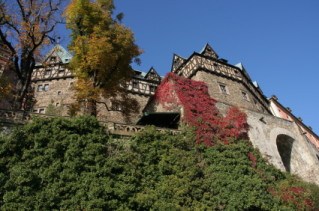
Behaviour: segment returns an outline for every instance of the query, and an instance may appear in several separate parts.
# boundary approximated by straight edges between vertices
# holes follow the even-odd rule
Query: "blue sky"
[[[139,70],[146,71],[152,66],[163,76],[170,70],[173,52],[187,58],[193,51],[200,51],[205,44],[209,43],[220,56],[228,60],[232,64],[242,62],[252,78],[258,82],[267,97],[275,94],[283,105],[290,107],[295,115],[303,118],[305,124],[312,126],[315,132],[319,133],[319,122],[318,107],[319,103],[318,80],[319,72],[318,68],[319,58],[319,0],[287,0],[283,1],[273,0],[196,0],[115,0],[117,11],[125,13],[123,23],[130,28],[135,34],[137,44],[143,49],[142,62],[141,66],[133,66]]]

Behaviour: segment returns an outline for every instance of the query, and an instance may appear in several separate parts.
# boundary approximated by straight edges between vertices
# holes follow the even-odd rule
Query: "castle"
[[[174,55],[171,68],[171,72],[186,78],[197,81],[202,81],[207,84],[210,96],[216,100],[218,109],[223,113],[231,106],[236,106],[246,113],[250,127],[249,134],[250,141],[263,155],[268,161],[281,170],[290,172],[299,176],[305,180],[319,184],[319,137],[298,118],[293,115],[290,109],[285,107],[279,103],[278,99],[274,96],[269,99],[265,97],[260,87],[252,80],[242,64],[232,65],[226,59],[221,59],[211,46],[207,44],[200,52],[195,52],[186,59],[178,55]],[[133,114],[130,119],[125,118],[120,104],[113,104],[110,99],[104,99],[102,104],[97,105],[97,118],[102,122],[109,122],[145,125],[150,124],[160,127],[178,128],[179,122],[183,115],[181,106],[173,110],[169,110],[155,103],[152,97],[155,93],[157,87],[161,82],[161,78],[153,67],[147,73],[135,71],[131,79],[126,85],[128,95],[138,101],[140,106],[139,111]],[[32,113],[44,114],[49,113],[49,107],[55,107],[61,116],[67,116],[68,107],[75,102],[73,86],[77,79],[67,67],[72,57],[62,46],[56,45],[46,56],[43,62],[37,66],[32,75],[32,85],[34,92],[35,103]]]
[[[42,63],[46,65],[39,64],[32,74],[32,86],[34,90],[35,104],[33,108],[33,113],[38,113],[45,114],[49,105],[56,107],[61,111],[60,115],[65,116],[67,115],[68,107],[75,102],[73,86],[76,79],[70,70],[65,66],[68,64],[72,57],[61,45],[56,45],[46,56]],[[128,120],[122,113],[122,109],[121,105],[113,103],[110,99],[102,99],[103,103],[98,104],[97,112],[99,121],[105,121],[121,123],[129,123],[133,124],[137,122],[139,116],[149,99],[155,92],[156,88],[160,82],[161,78],[153,67],[146,73],[138,71],[134,71],[134,74],[131,80],[126,84],[128,95],[139,102],[141,109]]]

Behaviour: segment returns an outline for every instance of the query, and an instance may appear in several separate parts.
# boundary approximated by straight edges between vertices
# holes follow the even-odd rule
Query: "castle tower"
[[[229,64],[226,59],[219,58],[218,54],[214,50],[209,44],[206,44],[200,52],[195,52],[186,59],[174,54],[173,60],[172,71],[176,74],[193,80],[204,81],[208,85],[211,96],[218,101],[221,102],[243,108],[266,113],[270,113],[268,100],[263,94],[261,90],[253,82],[242,64],[237,65],[237,66]]]
[[[228,108],[236,106],[247,115],[247,122],[250,127],[248,134],[251,142],[262,154],[268,161],[280,170],[289,172],[298,176],[307,181],[319,184],[319,153],[315,146],[318,136],[313,133],[310,128],[305,126],[300,119],[295,118],[288,110],[283,108],[275,99],[271,100],[272,106],[270,109],[270,101],[264,96],[262,91],[258,84],[252,81],[248,73],[242,64],[234,65],[228,63],[225,59],[219,58],[216,52],[207,44],[202,51],[193,53],[186,60],[175,54],[173,58],[172,72],[180,76],[196,81],[204,82],[207,86],[210,97],[216,100],[216,106],[220,112],[225,114]],[[177,104],[172,107],[168,107],[162,104],[160,99],[154,100],[149,102],[144,111],[146,115],[141,118],[141,123],[151,124],[156,123],[164,118],[166,122],[170,121],[174,125],[178,123],[174,120],[183,119],[184,107],[180,102],[177,95],[175,95]],[[170,83],[170,80],[164,80],[164,83]],[[163,87],[170,87],[169,85],[163,84]],[[278,115],[279,109],[281,110],[281,115]],[[277,113],[272,113],[277,108]],[[173,89],[170,93],[174,93]],[[159,99],[162,96],[158,95]]]
[[[62,115],[67,115],[67,109],[71,104],[75,102],[74,97],[74,92],[72,88],[75,81],[75,79],[71,71],[67,68],[67,64],[71,61],[72,55],[64,48],[58,44],[51,49],[44,58],[42,62],[38,64],[33,72],[32,77],[32,86],[34,90],[34,95],[36,103],[33,108],[33,112],[43,114],[48,112],[48,108],[50,105],[51,110],[55,110],[57,114]]]

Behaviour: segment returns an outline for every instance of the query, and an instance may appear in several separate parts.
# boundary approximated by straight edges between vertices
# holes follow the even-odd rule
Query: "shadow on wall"
[[[284,166],[287,172],[290,172],[291,170],[291,158],[292,150],[294,139],[289,136],[281,134],[282,135],[278,135],[276,141],[277,148]]]

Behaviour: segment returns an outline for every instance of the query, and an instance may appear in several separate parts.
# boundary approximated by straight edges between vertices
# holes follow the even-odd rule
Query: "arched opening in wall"
[[[281,157],[281,159],[286,170],[286,171],[290,172],[291,168],[291,156],[294,139],[289,136],[281,134],[282,135],[278,135],[276,141],[278,151]]]

